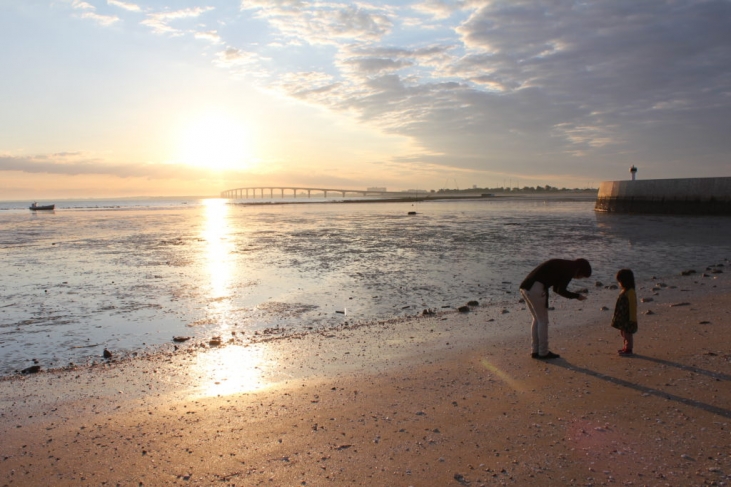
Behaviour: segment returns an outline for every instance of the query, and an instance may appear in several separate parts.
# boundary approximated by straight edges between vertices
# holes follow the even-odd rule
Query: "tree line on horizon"
[[[456,189],[447,189],[431,190],[431,193],[450,194],[455,194],[474,193],[478,192],[483,193],[549,193],[570,192],[595,193],[599,190],[596,188],[560,188],[548,185],[543,186],[506,187],[482,188]]]

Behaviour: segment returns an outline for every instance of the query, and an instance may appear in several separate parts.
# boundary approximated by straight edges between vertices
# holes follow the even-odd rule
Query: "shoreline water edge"
[[[173,337],[203,346],[232,340],[241,345],[289,334],[318,333],[343,327],[458,309],[471,301],[497,306],[516,298],[518,284],[530,268],[551,257],[586,257],[594,264],[596,281],[611,282],[618,267],[632,267],[640,278],[670,275],[683,266],[722,261],[731,251],[731,224],[717,218],[689,218],[601,215],[593,213],[591,199],[526,198],[367,205],[301,205],[271,208],[220,205],[220,200],[182,209],[65,211],[37,217],[25,213],[6,215],[0,223],[6,271],[0,283],[0,371],[10,374],[31,368],[56,369],[105,362],[104,349],[116,359],[182,346]]]
[[[0,380],[0,424],[5,437],[0,450],[0,485],[209,485],[222,482],[226,485],[536,485],[721,485],[731,480],[731,409],[731,336],[728,306],[731,285],[723,263],[673,277],[638,282],[640,326],[632,359],[615,354],[621,340],[609,324],[617,289],[587,281],[586,301],[579,303],[556,297],[552,299],[551,347],[563,356],[549,363],[529,358],[529,314],[522,302],[475,307],[468,312],[456,311],[287,336],[263,337],[257,343],[183,347],[130,360],[112,360],[94,367],[51,371]]]

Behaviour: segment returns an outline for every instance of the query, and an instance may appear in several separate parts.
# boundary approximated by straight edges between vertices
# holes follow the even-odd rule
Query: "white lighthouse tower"
[[[636,174],[638,170],[634,165],[629,169],[629,170],[631,174],[631,179],[632,181],[636,180]]]

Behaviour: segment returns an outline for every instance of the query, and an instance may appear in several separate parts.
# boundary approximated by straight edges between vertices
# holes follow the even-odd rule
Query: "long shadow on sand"
[[[697,367],[685,365],[670,361],[647,356],[644,355],[634,354],[632,358],[650,361],[663,365],[676,368],[693,373],[710,377],[719,380],[731,381],[731,376],[726,374],[720,373],[698,368]]]
[[[562,359],[549,362],[552,365],[559,366],[571,371],[577,372],[620,386],[635,390],[642,393],[673,401],[697,408],[716,415],[731,419],[731,410],[668,393],[661,390],[655,389],[597,372],[587,368],[574,365]],[[694,372],[701,373],[699,369],[659,359],[654,359],[650,357],[641,357],[666,365],[671,365],[685,370],[689,369]],[[718,374],[711,375],[712,373],[707,371],[702,371],[706,374],[719,379]],[[724,379],[729,380],[728,376],[720,374]]]

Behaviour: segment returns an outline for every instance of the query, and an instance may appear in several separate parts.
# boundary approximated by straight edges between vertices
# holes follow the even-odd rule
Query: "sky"
[[[630,179],[629,167],[638,167],[637,179],[731,176],[731,0],[374,0],[353,1],[315,0],[0,0],[0,200],[87,197],[217,195],[225,189],[256,186],[297,186],[354,189],[377,186],[395,190],[517,186],[598,187],[600,181]]]

